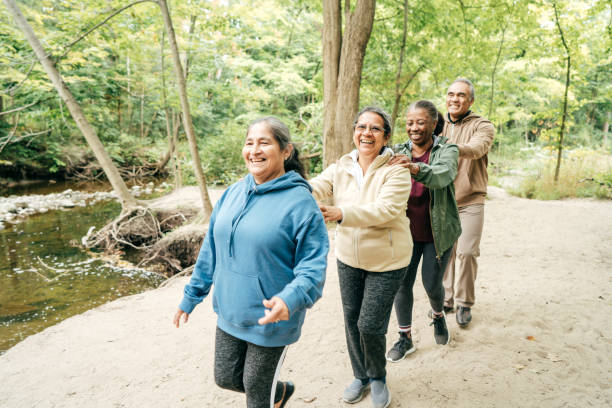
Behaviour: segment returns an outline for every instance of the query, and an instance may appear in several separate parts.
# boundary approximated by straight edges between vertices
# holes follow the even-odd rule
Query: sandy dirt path
[[[459,329],[452,314],[448,316],[452,339],[448,346],[436,346],[426,314],[429,308],[419,277],[415,286],[414,336],[418,351],[402,362],[388,365],[388,383],[393,396],[391,407],[612,407],[612,324],[609,319],[612,308],[612,202],[577,200],[546,202],[507,197],[501,190],[491,188],[486,207],[474,319],[468,329]],[[186,281],[182,279],[167,287],[120,299],[69,319],[21,342],[0,357],[0,407],[244,407],[244,396],[217,388],[214,383],[212,367],[215,319],[209,298],[193,312],[189,323],[177,330],[170,323]],[[281,377],[296,382],[296,392],[287,407],[348,407],[339,397],[352,376],[345,344],[335,259],[331,256],[324,296],[308,314],[301,340],[289,349]],[[396,340],[396,321],[393,315],[388,338],[388,347]],[[353,407],[370,407],[368,397]]]

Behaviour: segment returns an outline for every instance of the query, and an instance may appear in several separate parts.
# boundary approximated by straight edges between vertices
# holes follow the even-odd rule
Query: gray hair
[[[253,126],[260,123],[265,123],[275,139],[278,143],[281,151],[284,151],[291,144],[293,148],[289,158],[284,161],[284,168],[286,172],[293,170],[299,174],[306,180],[306,176],[304,167],[300,160],[298,148],[291,141],[290,132],[288,127],[282,121],[275,117],[271,116],[267,116],[253,121],[248,126],[246,134],[248,134]]]
[[[452,84],[459,82],[467,84],[469,88],[471,96],[471,101],[474,101],[475,97],[475,89],[473,84],[469,79],[465,78],[459,78],[455,80],[454,80]]]
[[[381,108],[373,106],[367,106],[357,113],[354,120],[353,129],[357,125],[357,121],[361,115],[367,112],[371,112],[377,114],[383,119],[384,133],[385,138],[387,139],[390,137],[392,129],[391,128],[391,123],[390,116]]]

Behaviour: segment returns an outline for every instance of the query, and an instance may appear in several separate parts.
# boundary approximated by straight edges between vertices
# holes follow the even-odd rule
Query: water
[[[139,269],[127,269],[114,267],[71,245],[71,241],[79,242],[92,224],[99,228],[120,213],[120,205],[115,202],[105,202],[90,206],[63,211],[55,211],[31,216],[17,224],[6,224],[6,228],[0,231],[0,354],[28,336],[36,333],[69,317],[120,297],[141,292],[158,285],[162,279],[156,275]],[[78,189],[73,185],[56,185],[44,190],[40,188],[14,191],[10,194],[38,194],[62,191],[67,188]],[[97,186],[90,187],[94,190],[104,188]]]

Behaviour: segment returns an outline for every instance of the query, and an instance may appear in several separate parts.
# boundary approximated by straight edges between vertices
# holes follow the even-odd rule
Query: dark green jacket
[[[445,136],[435,136],[428,163],[419,163],[420,171],[413,178],[427,187],[430,191],[430,210],[432,229],[437,257],[439,259],[445,251],[452,247],[461,233],[461,227],[457,204],[455,199],[454,180],[457,174],[457,166],[459,150],[456,144],[447,143]],[[412,160],[412,140],[405,143],[393,146],[394,153],[404,154]]]

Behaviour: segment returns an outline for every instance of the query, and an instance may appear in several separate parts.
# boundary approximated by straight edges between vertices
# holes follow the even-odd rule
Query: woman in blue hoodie
[[[184,296],[174,317],[174,323],[178,328],[181,317],[186,323],[191,312],[207,295],[214,284],[213,307],[218,316],[215,347],[215,381],[220,387],[246,393],[247,407],[256,408],[284,407],[294,390],[292,382],[278,382],[277,377],[288,345],[298,341],[306,311],[322,296],[329,245],[327,232],[322,215],[311,193],[311,187],[305,180],[297,149],[291,144],[288,127],[276,118],[268,117],[254,121],[248,128],[242,154],[250,174],[227,189],[216,205],[190,281],[184,289]]]

